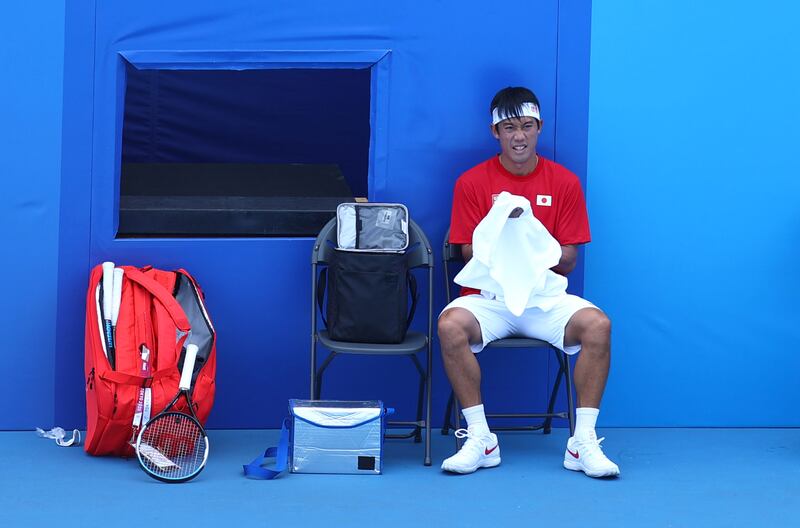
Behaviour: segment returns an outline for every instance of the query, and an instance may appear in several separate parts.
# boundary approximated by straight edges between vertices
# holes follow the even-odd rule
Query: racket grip
[[[102,263],[102,268],[103,272],[102,276],[103,290],[102,306],[104,319],[111,320],[113,282],[114,262],[107,261]]]
[[[179,388],[182,390],[188,390],[191,385],[192,375],[198,351],[197,345],[193,344],[189,344],[186,349],[186,352],[184,360],[184,365],[182,371]]]
[[[110,318],[113,326],[116,327],[120,309],[122,284],[124,272],[123,268],[114,268],[113,273],[113,280],[112,299],[111,314]]]

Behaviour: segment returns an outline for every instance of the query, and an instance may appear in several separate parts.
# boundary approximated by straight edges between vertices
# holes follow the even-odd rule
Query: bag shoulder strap
[[[282,425],[278,446],[267,448],[262,456],[258,457],[248,464],[243,465],[244,475],[250,478],[265,480],[272,480],[285,471],[288,467],[289,422],[289,418],[285,418]],[[269,458],[275,458],[275,464],[274,469],[263,467]]]
[[[416,278],[410,270],[407,273],[407,280],[412,299],[408,317],[406,325],[407,330],[410,326],[412,321],[415,313],[419,296]]]
[[[125,268],[125,275],[127,278],[143,287],[151,294],[163,305],[178,329],[184,332],[188,332],[191,327],[189,322],[182,308],[179,304],[167,289],[155,280],[147,276],[139,270],[135,268]]]
[[[327,287],[327,283],[328,267],[324,267],[320,272],[317,283],[317,302],[322,320],[326,329],[328,325],[325,315],[324,305],[324,301],[325,291]]]

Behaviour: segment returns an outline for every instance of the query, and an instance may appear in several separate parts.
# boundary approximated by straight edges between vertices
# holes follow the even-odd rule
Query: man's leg
[[[469,345],[481,342],[481,330],[478,322],[471,312],[463,308],[452,308],[445,311],[439,318],[438,327],[443,363],[448,377],[455,394],[462,407],[466,408],[481,404],[480,384],[481,380],[481,374],[480,367]]]
[[[575,313],[570,319],[566,327],[564,340],[565,346],[581,344],[581,350],[575,367],[574,376],[575,385],[578,398],[578,407],[586,407],[599,409],[600,404],[607,380],[610,364],[610,342],[611,322],[603,312],[595,308],[583,308]]]
[[[597,308],[584,308],[577,311],[570,319],[565,329],[564,341],[565,347],[581,344],[581,351],[575,367],[574,378],[578,401],[578,408],[576,412],[576,426],[574,436],[569,439],[563,465],[568,469],[582,471],[590,476],[597,477],[615,476],[619,474],[619,468],[604,455],[595,431],[595,426],[600,404],[607,380],[610,364],[610,341],[611,323],[607,316]]]
[[[482,337],[480,325],[473,313],[464,308],[455,307],[446,310],[439,318],[438,330],[444,366],[454,392],[463,409],[468,425],[466,434],[463,430],[456,431],[456,435],[463,435],[468,438],[459,452],[443,461],[442,470],[459,473],[471,473],[482,467],[494,467],[500,464],[500,454],[496,436],[489,431],[482,405],[480,389],[481,375],[480,367],[469,344],[481,343]]]

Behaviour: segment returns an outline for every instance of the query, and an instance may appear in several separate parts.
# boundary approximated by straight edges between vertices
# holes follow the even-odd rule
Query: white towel
[[[533,214],[530,202],[525,198],[502,191],[487,215],[478,225],[473,234],[473,257],[454,279],[457,284],[482,290],[482,294],[503,300],[510,312],[518,317],[527,308],[535,306],[547,311],[553,306],[559,296],[564,294],[567,286],[567,279],[549,269],[557,265],[561,257],[561,246]],[[509,214],[518,207],[524,211],[518,218],[508,218]]]

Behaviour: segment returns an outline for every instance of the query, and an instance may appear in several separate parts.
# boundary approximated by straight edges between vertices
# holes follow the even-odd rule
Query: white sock
[[[467,427],[470,433],[480,436],[488,435],[490,431],[486,419],[484,411],[484,405],[478,405],[462,409],[462,412],[467,422]]]
[[[599,410],[595,408],[582,407],[576,409],[576,423],[574,437],[581,438],[585,438],[594,433]]]

